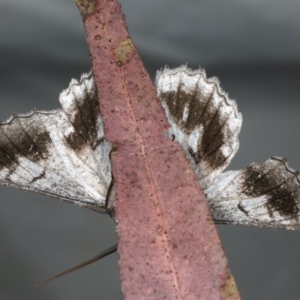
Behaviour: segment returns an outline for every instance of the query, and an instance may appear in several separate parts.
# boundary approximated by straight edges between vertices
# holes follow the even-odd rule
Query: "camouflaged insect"
[[[221,88],[217,78],[207,78],[204,70],[191,70],[184,66],[174,69],[165,69],[157,73],[156,82],[157,92],[171,127],[165,134],[176,142],[180,143],[192,165],[207,199],[215,223],[251,225],[275,228],[299,229],[299,220],[300,198],[298,173],[289,167],[284,158],[274,157],[261,164],[252,164],[243,170],[223,172],[239,148],[238,136],[242,123],[242,117],[235,104]],[[89,73],[82,76],[79,82],[73,79],[68,88],[61,93],[59,99],[63,109],[48,112],[35,111],[22,115],[13,115],[8,121],[0,123],[0,184],[52,196],[96,211],[113,215],[115,200],[115,192],[112,183],[111,165],[109,156],[112,146],[105,138],[93,75]]]

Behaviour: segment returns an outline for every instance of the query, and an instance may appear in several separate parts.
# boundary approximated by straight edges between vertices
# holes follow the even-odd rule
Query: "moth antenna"
[[[35,284],[35,287],[41,286],[53,280],[58,278],[75,271],[84,267],[101,259],[117,251],[117,248],[118,244],[115,245],[105,250],[99,254],[94,257],[75,266],[63,272],[40,283]]]

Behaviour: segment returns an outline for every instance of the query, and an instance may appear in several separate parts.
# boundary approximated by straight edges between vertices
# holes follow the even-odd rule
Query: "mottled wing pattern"
[[[107,191],[111,181],[111,166],[109,156],[111,146],[104,137],[103,124],[98,105],[97,95],[93,77],[91,73],[83,75],[80,81],[72,80],[68,88],[61,93],[60,101],[64,110],[56,110],[48,112],[40,111],[33,111],[27,114],[13,116],[5,122],[0,123],[0,184],[48,195],[101,212],[105,212],[105,203]],[[114,201],[114,191],[112,191],[110,207]]]
[[[239,146],[238,136],[242,122],[242,116],[237,110],[236,102],[229,99],[227,95],[221,88],[217,78],[207,78],[204,70],[199,70],[193,71],[184,66],[174,69],[165,69],[157,73],[156,83],[158,95],[165,110],[166,115],[171,126],[171,130],[168,130],[167,135],[179,142],[185,151],[187,156],[190,160],[203,189],[207,188],[218,174],[226,168],[235,154]]]
[[[242,122],[242,118],[234,101],[229,99],[227,95],[220,87],[218,79],[214,78],[207,79],[205,72],[201,70],[193,71],[184,66],[171,70],[167,68],[157,73],[156,83],[158,94],[164,108],[171,127],[167,132],[167,136],[179,142],[185,151],[192,164],[208,202],[215,223],[250,225],[273,228],[300,229],[299,213],[300,209],[300,180],[297,172],[290,168],[284,159],[277,157],[271,158],[261,165],[253,163],[244,170],[223,172],[236,152],[239,146],[238,137]]]
[[[299,213],[300,209],[300,180],[297,172],[289,168],[284,158],[274,157],[261,164],[252,164],[243,170],[222,172],[235,154],[239,146],[238,137],[242,122],[242,118],[234,101],[229,99],[226,93],[220,88],[217,78],[207,79],[204,70],[192,71],[185,66],[171,70],[166,68],[158,73],[156,81],[158,95],[164,108],[171,127],[166,133],[168,137],[174,139],[181,144],[192,164],[208,202],[215,223],[251,225],[275,228],[300,229]],[[35,111],[22,115],[13,115],[8,121],[0,123],[0,184],[49,195],[100,212],[113,212],[115,200],[115,192],[111,185],[112,175],[109,154],[112,148],[105,138],[93,75],[89,73],[83,75],[80,81],[72,80],[68,88],[61,93],[60,100],[63,109],[48,112]],[[106,207],[107,194],[110,194],[108,207]]]
[[[261,164],[253,163],[243,170],[235,171],[228,171],[219,175],[214,182],[214,185],[204,191],[208,201],[213,218],[216,223],[250,225],[263,227],[293,229],[300,229],[300,184],[299,173],[288,166],[285,159],[278,157],[273,157]]]

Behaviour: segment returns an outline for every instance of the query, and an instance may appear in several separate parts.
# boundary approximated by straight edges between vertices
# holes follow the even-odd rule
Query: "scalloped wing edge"
[[[171,127],[166,134],[169,138],[173,138],[180,143],[192,165],[200,182],[202,188],[207,188],[220,173],[226,168],[237,151],[239,146],[238,135],[240,131],[242,123],[242,116],[238,109],[235,101],[229,98],[227,93],[221,87],[217,77],[207,78],[206,73],[204,69],[192,70],[185,65],[174,69],[165,68],[157,72],[155,83],[157,88],[158,95],[165,110],[166,115]]]
[[[110,211],[114,204],[114,189],[111,190],[108,206],[106,202],[107,191],[111,181],[111,166],[109,156],[111,145],[105,138],[103,128],[103,122],[99,110],[95,84],[92,73],[90,72],[82,75],[80,81],[72,79],[67,89],[63,90],[59,98],[63,108],[51,111],[41,111],[35,110],[25,114],[14,114],[6,121],[0,123],[0,183],[3,185],[36,192],[50,196],[101,212],[107,212],[106,204]]]
[[[228,171],[221,174],[216,180],[214,185],[204,191],[206,195],[207,199],[214,221],[221,224],[234,224],[285,229],[300,229],[300,183],[299,172],[290,167],[285,159],[281,157],[272,157],[261,164],[252,163],[243,170],[235,171]]]

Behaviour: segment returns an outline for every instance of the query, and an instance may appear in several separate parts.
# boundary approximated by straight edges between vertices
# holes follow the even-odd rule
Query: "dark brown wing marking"
[[[191,161],[202,187],[206,188],[221,171],[225,169],[236,152],[239,146],[238,139],[238,135],[241,127],[242,119],[241,115],[237,110],[235,102],[229,99],[227,95],[220,87],[219,82],[216,78],[207,79],[204,70],[199,70],[193,71],[184,66],[171,70],[165,69],[157,74],[157,79],[156,79],[158,94],[166,113],[169,122],[172,128],[168,133],[169,137],[174,136],[186,152],[187,156]]]
[[[264,227],[290,229],[300,229],[300,185],[299,172],[294,170],[289,167],[285,159],[278,157],[273,157],[261,164],[254,163],[243,170],[237,171],[230,171],[220,174],[215,180],[214,185],[205,190],[213,218],[216,223],[250,225]]]
[[[22,156],[36,162],[47,157],[49,145],[51,144],[51,140],[43,125],[37,116],[37,112],[32,112],[31,114],[22,116],[14,115],[6,123],[0,123],[0,168],[3,167],[9,168],[16,164],[17,164],[17,157]],[[33,121],[37,126],[30,126]]]
[[[106,141],[103,130],[103,124],[98,106],[97,95],[92,73],[83,75],[80,81],[72,80],[68,89],[61,93],[60,99],[63,109],[50,112],[35,111],[22,115],[13,115],[8,121],[0,123],[0,184],[21,189],[28,190],[58,198],[73,203],[101,212],[107,212],[105,205],[106,194],[111,180],[111,168],[109,156],[111,145]],[[110,192],[109,211],[111,211],[114,204],[115,196],[113,187]]]

